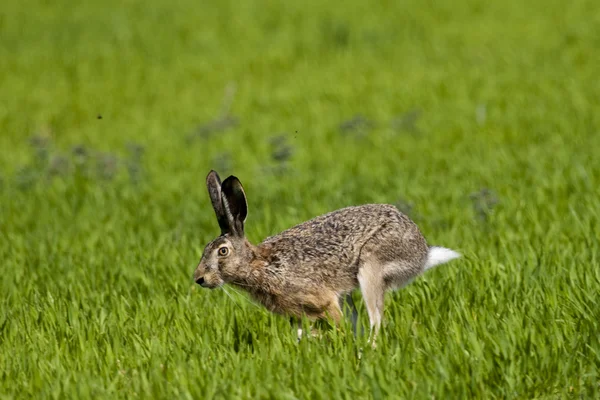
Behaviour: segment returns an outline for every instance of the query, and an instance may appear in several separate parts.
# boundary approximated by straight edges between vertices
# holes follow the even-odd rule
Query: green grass
[[[600,101],[600,10],[595,1],[468,1],[332,2],[136,1],[3,1],[0,14],[0,398],[272,398],[276,399],[383,398],[592,398],[600,393],[600,188],[600,115],[597,108]],[[287,319],[270,314],[233,290],[199,290],[190,279],[205,244],[219,232],[203,181],[210,168],[240,177],[249,199],[248,236],[255,243],[294,224],[339,207],[370,202],[396,203],[414,218],[430,242],[462,251],[464,258],[434,270],[386,299],[385,322],[377,350],[370,350],[364,337],[353,338],[347,326],[338,331],[323,328],[324,338],[297,342]],[[236,121],[211,130],[211,122]],[[368,319],[357,294],[363,324]]]

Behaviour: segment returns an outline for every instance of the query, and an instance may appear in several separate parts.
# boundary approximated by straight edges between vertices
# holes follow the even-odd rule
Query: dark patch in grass
[[[290,170],[289,163],[294,151],[293,146],[289,144],[287,134],[280,134],[270,137],[269,142],[271,147],[270,156],[272,163],[263,168],[264,172],[270,174],[277,176],[281,176],[287,174]]]
[[[47,164],[49,158],[49,154],[51,146],[51,141],[50,137],[41,135],[36,135],[31,137],[29,142],[34,152],[34,159],[35,163],[39,166],[43,166]]]
[[[342,122],[339,126],[340,133],[344,135],[351,135],[357,137],[361,137],[367,135],[376,125],[373,121],[368,119],[361,114],[357,114],[357,115],[348,120]]]
[[[213,158],[212,163],[217,171],[223,171],[224,175],[228,174],[228,171],[232,171],[233,165],[232,157],[230,152],[223,152],[218,154]]]
[[[129,157],[126,163],[127,169],[131,182],[135,184],[139,183],[141,179],[144,172],[143,170],[142,159],[144,152],[144,147],[139,144],[134,143],[130,143],[126,146],[129,153]]]
[[[405,131],[417,134],[419,131],[417,124],[422,112],[418,109],[414,109],[394,118],[390,123],[391,127],[394,131]]]
[[[104,180],[112,180],[118,171],[118,159],[115,155],[108,153],[103,153],[98,155],[96,163],[97,176]]]
[[[17,170],[14,177],[14,185],[21,190],[28,190],[43,182],[49,183],[56,178],[66,179],[74,177],[74,182],[91,181],[95,180],[104,181],[113,180],[118,174],[122,166],[126,167],[132,183],[139,183],[143,174],[142,158],[143,154],[143,147],[137,144],[130,144],[126,147],[130,156],[123,161],[118,155],[108,152],[100,152],[92,150],[81,144],[73,147],[69,153],[62,153],[54,149],[50,137],[37,135],[29,140],[32,150],[30,161]]]
[[[349,46],[351,39],[351,31],[349,25],[343,22],[335,21],[330,18],[325,18],[321,24],[321,33],[325,47],[332,47],[340,49],[344,49]]]
[[[74,157],[76,164],[86,164],[88,159],[89,153],[87,149],[84,145],[77,145],[72,148],[72,153]]]
[[[68,158],[62,155],[53,155],[48,166],[48,173],[50,177],[65,176],[69,173],[70,169],[70,164]]]
[[[190,142],[198,138],[206,140],[212,136],[216,133],[222,132],[227,130],[231,128],[237,127],[239,123],[237,118],[229,115],[221,116],[198,127],[195,132],[188,137],[188,141]]]
[[[280,163],[284,163],[290,159],[293,154],[293,148],[288,142],[288,140],[284,133],[270,138],[271,149],[271,157],[273,161]]]
[[[471,200],[474,211],[476,216],[479,220],[483,222],[487,222],[494,208],[499,202],[498,198],[494,192],[487,188],[483,188],[477,192],[471,193],[469,197]]]
[[[89,150],[83,145],[77,145],[72,148],[72,152],[74,168],[74,174],[80,177],[89,177],[91,174],[89,166],[91,156]]]
[[[27,190],[32,188],[36,183],[38,181],[39,175],[30,164],[22,167],[16,172],[14,181],[17,188],[23,190]]]
[[[398,199],[397,201],[392,204],[399,210],[399,211],[408,216],[413,220],[416,221],[421,218],[417,212],[416,212],[415,208],[414,203],[407,201],[403,199]]]
[[[273,176],[279,177],[286,176],[287,179],[294,170],[286,163],[279,163],[281,164],[269,165],[265,166],[261,168],[262,173]]]
[[[51,149],[51,140],[48,132],[43,134],[36,134],[29,139],[29,143],[32,151],[31,162],[19,168],[15,175],[14,183],[18,189],[25,190],[31,189],[44,174],[44,172],[47,167]]]
[[[190,143],[197,139],[201,139],[205,140],[216,134],[238,126],[239,124],[239,119],[231,114],[231,107],[234,97],[236,88],[232,83],[225,88],[225,92],[220,114],[219,116],[212,120],[200,125],[195,131],[188,135],[187,142]]]

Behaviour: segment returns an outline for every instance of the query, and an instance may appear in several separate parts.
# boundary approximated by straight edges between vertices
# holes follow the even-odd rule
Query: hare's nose
[[[196,282],[197,284],[202,285],[203,285],[205,281],[203,277],[201,277],[197,279]]]

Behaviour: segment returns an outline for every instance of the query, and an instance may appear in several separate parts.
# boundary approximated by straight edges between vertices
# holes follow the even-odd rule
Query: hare
[[[382,321],[385,291],[401,288],[426,270],[460,257],[460,253],[441,247],[430,247],[414,222],[390,204],[368,204],[343,208],[314,218],[266,239],[257,246],[250,243],[243,234],[247,213],[247,199],[242,185],[236,176],[230,176],[222,182],[215,171],[211,170],[206,179],[209,195],[222,234],[206,245],[194,275],[194,281],[205,288],[217,288],[227,283],[243,289],[270,311],[300,320],[303,315],[313,321],[329,317],[337,324],[342,318],[342,303],[345,298],[353,312],[352,324],[356,333],[356,312],[350,293],[359,286],[366,305],[370,322],[370,339],[374,345]],[[299,325],[298,336],[303,335]]]

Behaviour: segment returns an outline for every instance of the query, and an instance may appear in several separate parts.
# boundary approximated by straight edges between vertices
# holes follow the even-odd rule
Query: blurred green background
[[[204,1],[5,1],[0,5],[0,287],[0,398],[520,398],[593,397],[600,389],[598,200],[600,100],[600,8],[596,1],[402,1],[362,2]],[[253,243],[311,217],[344,206],[373,202],[393,203],[417,222],[430,242],[462,251],[465,258],[434,270],[401,291],[388,294],[381,345],[373,352],[362,337],[353,338],[348,329],[323,330],[324,338],[297,342],[287,319],[270,314],[231,288],[213,291],[195,289],[191,277],[205,244],[219,233],[203,180],[212,168],[240,177],[249,199],[248,236]],[[368,321],[361,305],[361,321]]]

